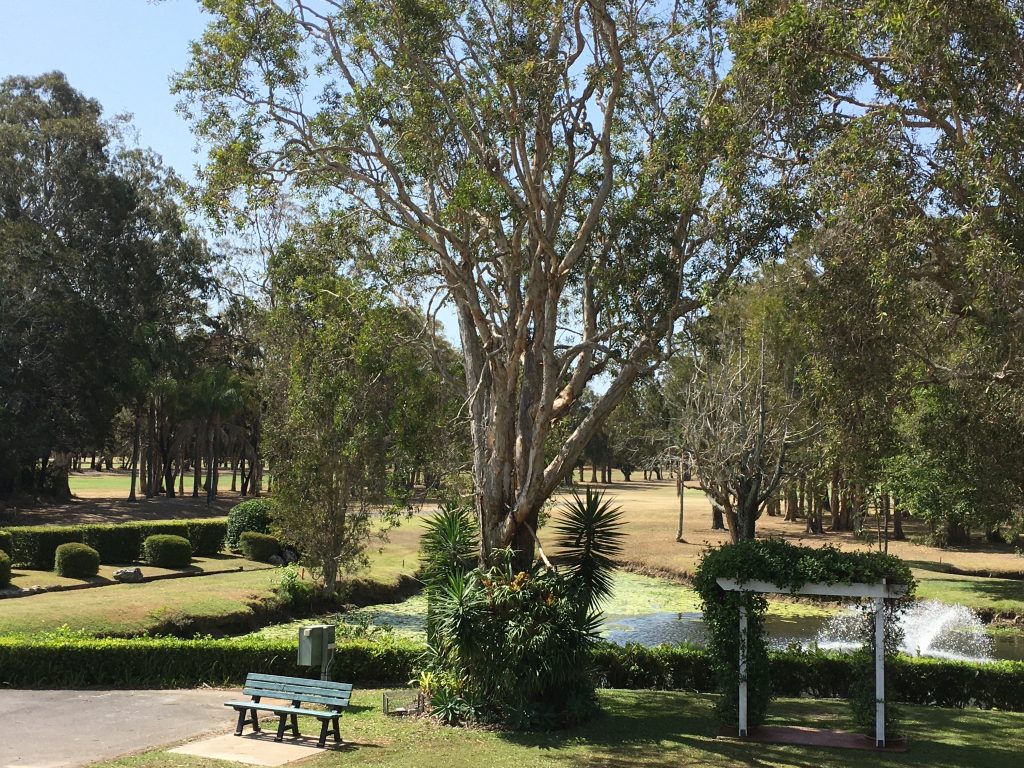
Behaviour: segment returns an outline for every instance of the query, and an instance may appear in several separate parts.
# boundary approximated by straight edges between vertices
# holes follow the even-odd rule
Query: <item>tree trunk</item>
[[[906,536],[903,529],[903,510],[897,499],[892,498],[893,514],[893,539],[899,541],[906,541]]]
[[[133,503],[137,502],[136,487],[139,467],[140,451],[141,429],[141,403],[136,404],[133,434],[133,445],[131,463],[131,473],[130,490],[128,501]]]
[[[678,510],[678,521],[676,539],[677,542],[684,542],[684,524],[685,502],[685,484],[682,479],[683,475],[682,468],[683,461],[681,458],[679,477],[677,484],[679,505]]]

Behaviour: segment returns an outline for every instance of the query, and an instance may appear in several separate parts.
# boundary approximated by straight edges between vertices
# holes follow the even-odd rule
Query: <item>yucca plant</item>
[[[584,497],[576,491],[564,508],[563,514],[553,526],[561,560],[566,564],[566,573],[574,585],[582,607],[594,612],[612,593],[616,560],[622,553],[623,526],[622,511],[607,499],[603,491],[595,491],[588,486]]]

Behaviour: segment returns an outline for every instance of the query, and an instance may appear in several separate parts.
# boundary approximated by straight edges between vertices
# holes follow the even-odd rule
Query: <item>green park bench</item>
[[[251,723],[254,734],[260,732],[257,711],[273,712],[280,717],[275,741],[282,741],[285,731],[290,729],[294,738],[299,736],[297,717],[303,715],[314,717],[321,721],[321,731],[317,746],[324,747],[331,724],[335,742],[341,742],[339,720],[343,709],[349,705],[353,684],[255,673],[248,673],[242,693],[252,697],[250,701],[227,701],[224,705],[232,707],[239,713],[235,735],[240,736],[246,723]],[[280,705],[261,703],[264,698],[288,701],[290,705]],[[302,703],[325,705],[327,710],[303,708]],[[251,720],[246,714],[251,712]]]

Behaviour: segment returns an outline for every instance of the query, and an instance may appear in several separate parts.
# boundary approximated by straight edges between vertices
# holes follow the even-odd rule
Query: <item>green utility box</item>
[[[298,637],[299,641],[297,665],[302,666],[317,666],[326,667],[335,647],[335,625],[312,625],[299,628]]]

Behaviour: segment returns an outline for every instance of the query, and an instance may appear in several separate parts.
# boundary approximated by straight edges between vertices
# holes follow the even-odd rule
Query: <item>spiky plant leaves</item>
[[[576,492],[563,509],[563,514],[553,527],[556,537],[556,544],[561,550],[560,555],[567,566],[566,571],[575,586],[582,607],[593,612],[612,592],[616,559],[622,552],[622,541],[625,536],[621,509],[605,497],[605,493],[588,487],[583,498]]]
[[[470,510],[456,501],[448,501],[441,504],[436,512],[424,518],[425,531],[421,541],[421,572],[424,580],[428,586],[440,586],[446,583],[453,573],[464,573],[472,569],[476,563],[478,543],[475,519]]]

